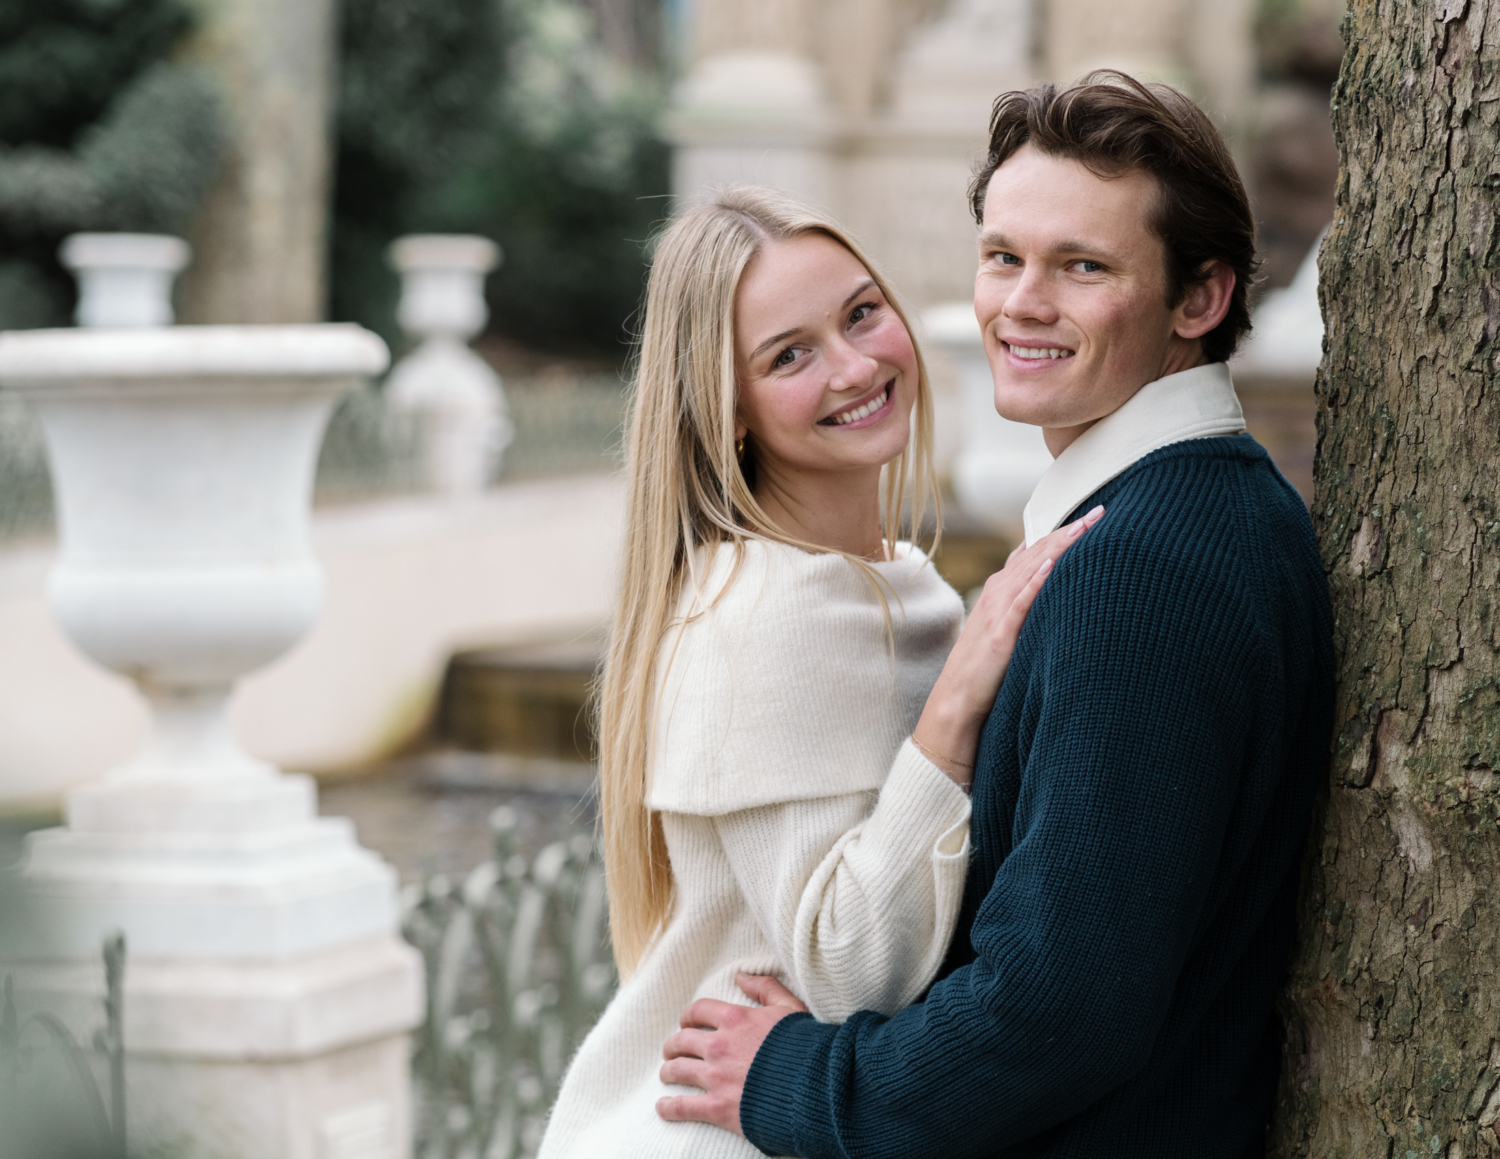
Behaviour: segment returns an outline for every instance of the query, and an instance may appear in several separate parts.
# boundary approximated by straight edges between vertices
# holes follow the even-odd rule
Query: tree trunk
[[[1500,225],[1500,0],[1352,0],[1333,115],[1342,161],[1337,214],[1320,259],[1328,345],[1318,384],[1319,454],[1313,507],[1332,595],[1340,661],[1335,738],[1326,803],[1310,843],[1299,916],[1300,936],[1283,1007],[1288,1039],[1270,1154],[1398,1159],[1500,1156],[1500,582]]]

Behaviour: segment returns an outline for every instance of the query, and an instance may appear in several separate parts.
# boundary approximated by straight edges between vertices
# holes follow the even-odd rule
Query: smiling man
[[[1069,88],[1007,93],[996,104],[987,159],[972,188],[981,246],[975,300],[1003,416],[1041,426],[1055,459],[1025,511],[1028,540],[1101,503],[1105,519],[1059,561],[1031,612],[979,745],[973,788],[972,857],[959,929],[942,975],[921,1002],[887,1018],[865,1012],[838,1026],[815,1022],[774,978],[741,981],[761,1007],[695,1002],[666,1048],[663,1080],[701,1087],[705,1094],[662,1099],[663,1118],[713,1121],[774,1155],[1242,1159],[1261,1154],[1279,1055],[1273,1004],[1289,953],[1300,846],[1329,741],[1332,698],[1331,615],[1312,528],[1300,500],[1245,429],[1225,362],[1249,327],[1246,291],[1255,266],[1253,217],[1227,148],[1203,112],[1176,91],[1108,73]]]

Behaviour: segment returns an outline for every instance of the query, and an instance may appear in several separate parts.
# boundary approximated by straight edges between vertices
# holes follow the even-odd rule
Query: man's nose
[[[1028,265],[1012,286],[1003,306],[1003,314],[1010,319],[1020,321],[1035,321],[1048,324],[1057,321],[1058,313],[1053,294],[1051,280],[1046,269],[1036,265]]]

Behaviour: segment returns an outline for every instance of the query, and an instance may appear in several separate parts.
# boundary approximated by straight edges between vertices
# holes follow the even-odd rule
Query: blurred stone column
[[[1047,79],[1064,84],[1093,69],[1116,67],[1146,79],[1164,81],[1182,88],[1200,102],[1233,137],[1240,131],[1255,89],[1256,66],[1253,38],[1255,0],[1041,0],[1041,59]]]
[[[814,11],[810,0],[771,0],[749,5],[736,0],[701,0],[693,5],[687,70],[674,93],[666,130],[674,145],[673,191],[680,204],[691,204],[724,185],[747,183],[776,187],[823,207],[831,206],[835,189],[831,149],[838,122],[821,68],[813,57]]]
[[[180,320],[185,323],[295,323],[321,320],[325,302],[325,259],[329,193],[335,14],[333,0],[193,0],[201,22],[189,54],[212,69],[224,85],[233,123],[233,141],[221,173],[190,233],[195,260],[182,282]]]

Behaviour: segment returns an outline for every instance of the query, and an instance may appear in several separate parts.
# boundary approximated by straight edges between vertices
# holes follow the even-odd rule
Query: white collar
[[[1030,544],[1057,528],[1065,517],[1089,496],[1140,459],[1163,447],[1189,439],[1241,433],[1246,427],[1227,364],[1220,362],[1196,367],[1147,383],[1120,407],[1085,431],[1054,460],[1037,484],[1023,514],[1026,540]]]

